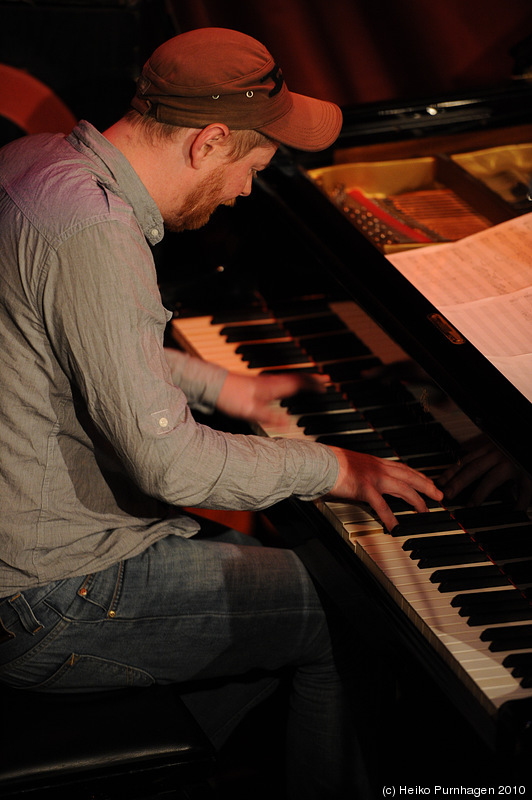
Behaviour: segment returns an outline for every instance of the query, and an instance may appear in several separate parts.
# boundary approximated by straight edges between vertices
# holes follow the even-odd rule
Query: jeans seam
[[[121,561],[118,565],[118,573],[116,582],[113,594],[108,612],[108,615],[112,613],[114,617],[119,601],[123,584],[125,565],[124,561]]]
[[[43,639],[42,641],[35,645],[25,652],[11,661],[4,663],[0,668],[0,674],[10,669],[15,665],[21,665],[30,659],[47,649],[64,630],[70,625],[69,621],[62,618]]]

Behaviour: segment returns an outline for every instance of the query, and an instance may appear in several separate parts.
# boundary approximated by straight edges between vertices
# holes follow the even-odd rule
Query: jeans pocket
[[[120,562],[103,571],[89,574],[84,577],[69,579],[56,589],[45,597],[44,603],[62,617],[70,621],[80,621],[93,622],[116,616],[120,598],[122,585],[124,566],[124,562]]]
[[[119,688],[148,686],[155,682],[153,678],[149,673],[124,663],[109,660],[89,655],[72,653],[64,663],[46,680],[31,686],[32,689],[43,691],[77,692]]]

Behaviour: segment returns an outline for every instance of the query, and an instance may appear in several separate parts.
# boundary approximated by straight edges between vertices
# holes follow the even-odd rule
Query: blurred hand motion
[[[294,395],[300,392],[324,392],[328,380],[326,376],[285,372],[287,373],[264,373],[257,376],[251,376],[229,373],[221,390],[216,405],[218,410],[232,417],[271,425],[280,424],[284,417],[274,406],[275,402]]]

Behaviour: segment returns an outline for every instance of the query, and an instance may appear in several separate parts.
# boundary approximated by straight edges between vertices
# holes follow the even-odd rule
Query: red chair
[[[69,133],[77,122],[76,118],[59,97],[46,85],[25,71],[5,64],[0,64],[0,115],[12,122],[27,134],[46,132],[58,132]]]

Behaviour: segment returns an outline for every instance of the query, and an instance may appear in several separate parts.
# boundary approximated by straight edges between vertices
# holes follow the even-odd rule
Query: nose
[[[243,189],[240,194],[242,196],[248,196],[251,194],[252,186],[252,180],[253,176],[250,174],[247,179]]]

